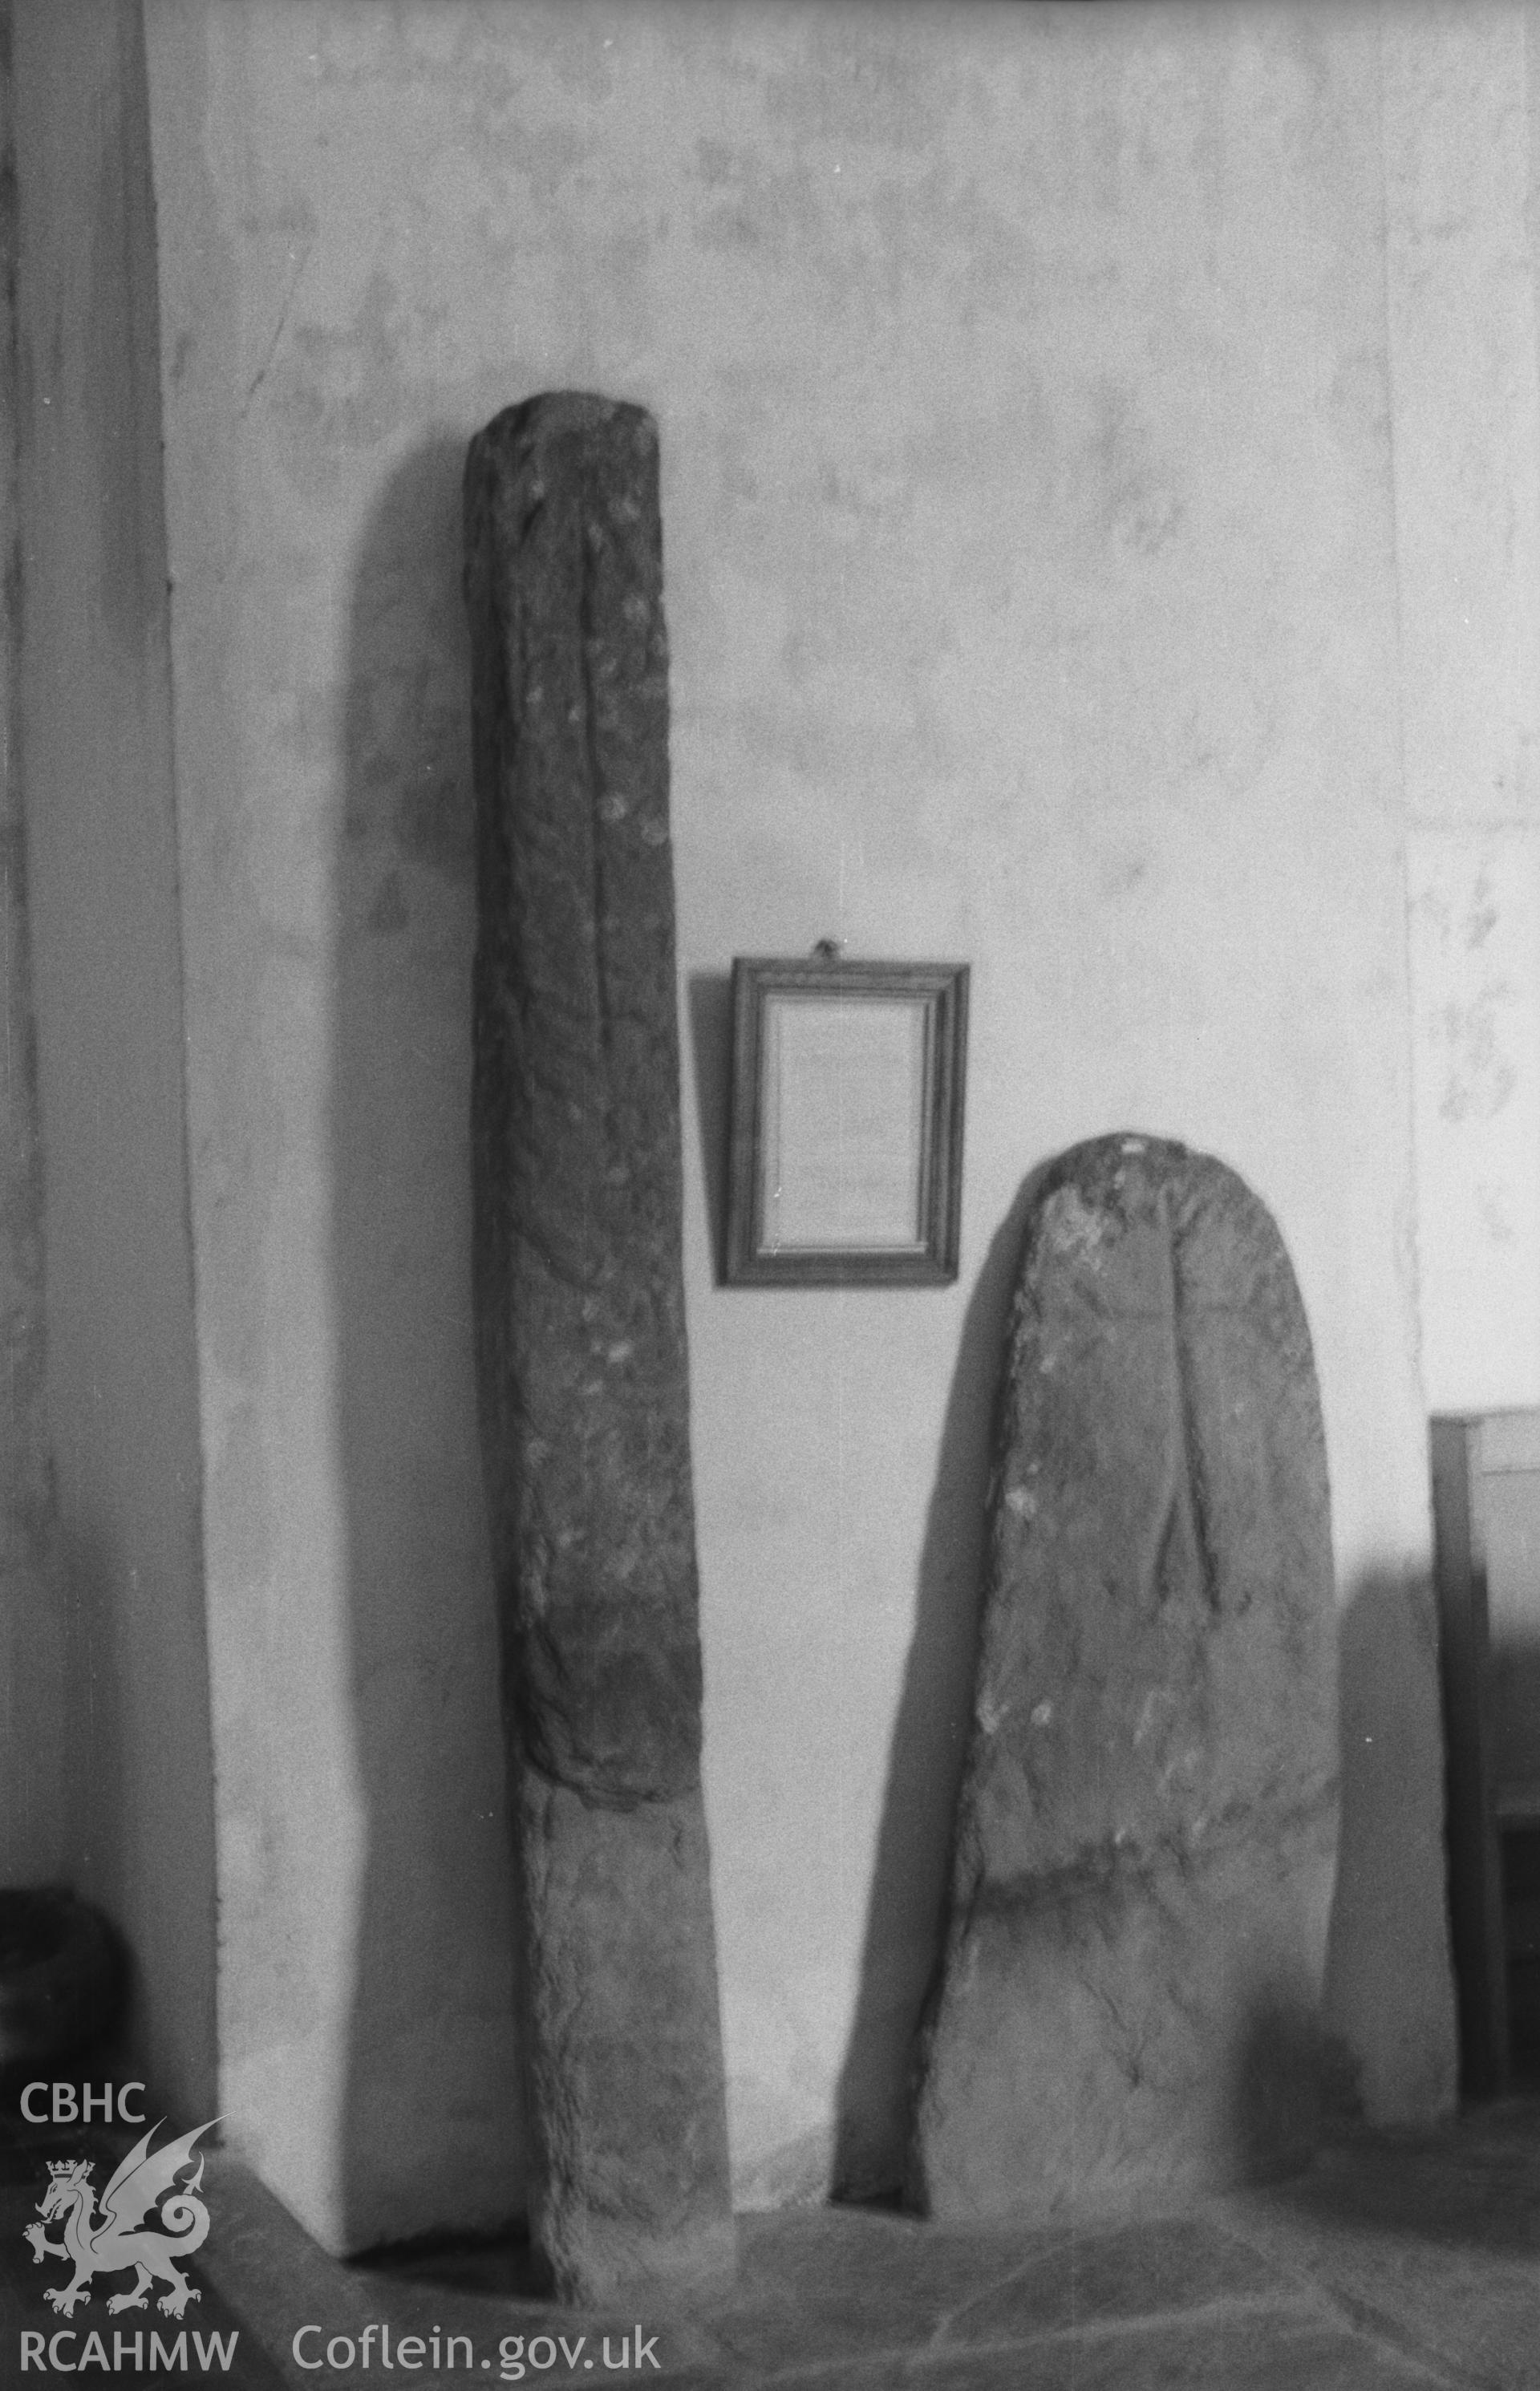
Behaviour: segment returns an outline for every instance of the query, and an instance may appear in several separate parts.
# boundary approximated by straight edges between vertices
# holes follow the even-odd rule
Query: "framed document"
[[[738,959],[733,965],[733,1071],[726,1273],[729,1284],[945,1284],[956,1278],[961,1186],[968,969],[964,964],[860,962]]]

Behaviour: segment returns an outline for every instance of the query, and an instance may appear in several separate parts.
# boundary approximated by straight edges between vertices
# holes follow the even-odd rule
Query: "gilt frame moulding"
[[[728,1286],[938,1286],[955,1282],[958,1268],[969,974],[966,963],[852,960],[817,954],[809,959],[737,958],[732,968],[733,1057],[725,1278]]]

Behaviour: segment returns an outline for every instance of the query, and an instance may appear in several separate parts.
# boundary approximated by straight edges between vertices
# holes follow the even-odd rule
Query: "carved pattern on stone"
[[[681,1258],[682,1198],[672,870],[668,835],[667,694],[655,429],[644,410],[581,394],[552,394],[506,411],[472,442],[466,474],[467,596],[472,623],[479,911],[473,1021],[474,1269],[483,1454],[503,1636],[505,1714],[520,1823],[535,2230],[565,2295],[590,2300],[721,2280],[731,2265],[722,2060],[706,1844],[700,1788],[701,1681]]]
[[[1318,2013],[1336,1840],[1335,1612],[1324,1443],[1308,1331],[1288,1256],[1265,1209],[1224,1165],[1160,1140],[1108,1137],[1072,1150],[1042,1181],[1029,1223],[1008,1345],[973,1735],[958,1813],[951,1912],[940,1973],[921,2036],[910,2186],[916,2204],[943,2217],[1121,2211],[1302,2160],[1314,2136]]]

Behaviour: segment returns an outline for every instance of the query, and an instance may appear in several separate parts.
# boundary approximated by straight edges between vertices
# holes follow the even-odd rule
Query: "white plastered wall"
[[[903,2049],[929,1959],[964,1727],[990,1404],[1024,1177],[1074,1138],[1134,1127],[1184,1138],[1233,1163],[1275,1211],[1296,1262],[1314,1335],[1326,1418],[1342,1610],[1347,1736],[1332,2015],[1383,2118],[1435,2113],[1453,2094],[1439,1834],[1408,978],[1408,830],[1421,834],[1424,787],[1475,769],[1492,711],[1448,714],[1429,692],[1445,568],[1407,547],[1430,497],[1465,523],[1457,458],[1438,446],[1452,385],[1472,442],[1500,405],[1534,441],[1531,386],[1467,370],[1462,314],[1420,310],[1412,273],[1430,270],[1450,110],[1490,175],[1480,206],[1462,204],[1465,285],[1526,356],[1514,293],[1513,11],[1469,9],[1431,19],[1433,51],[1368,7],[149,4],[221,1893],[221,2037],[231,2129],[321,2235],[341,2242],[485,2219],[518,2201],[519,2132],[490,1594],[479,1517],[468,1319],[468,970],[472,934],[459,463],[468,435],[499,406],[569,384],[641,400],[657,417],[664,467],[689,1217],[686,1236],[705,1664],[706,1766],[740,2195],[750,2200],[891,2175],[902,2125]],[[792,1295],[720,1289],[712,1257],[726,1049],[722,982],[738,952],[966,957],[974,967],[963,1271],[953,1290]],[[1500,653],[1522,698],[1526,567]]]

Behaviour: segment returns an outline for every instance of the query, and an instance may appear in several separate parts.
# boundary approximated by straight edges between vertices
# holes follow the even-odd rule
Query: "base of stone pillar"
[[[524,1766],[519,1816],[528,1956],[526,2023],[534,2118],[540,2122],[531,2221],[533,2238],[552,2269],[558,2297],[596,2306],[650,2294],[705,2296],[731,2281],[735,2251],[729,2194],[717,1980],[704,1812],[700,1791],[625,1808],[593,1803]]]
[[[588,2218],[576,2227],[571,2239],[543,2252],[550,2265],[553,2295],[566,2305],[587,2308],[623,2309],[642,2303],[688,2306],[723,2296],[732,2286],[736,2266],[735,2229],[730,2221],[705,2222],[693,2234],[659,2236],[628,2229],[613,2220]]]

